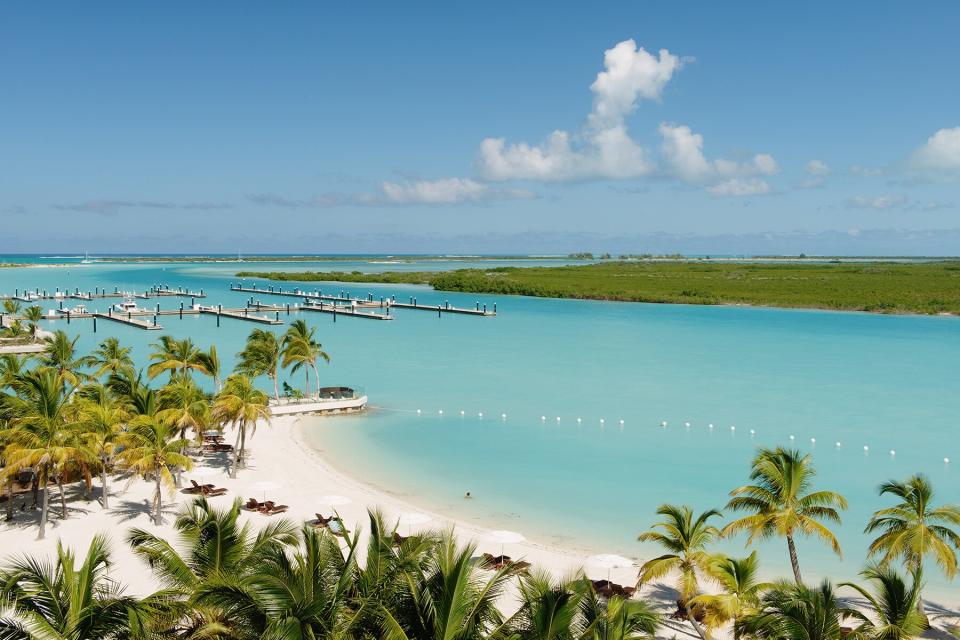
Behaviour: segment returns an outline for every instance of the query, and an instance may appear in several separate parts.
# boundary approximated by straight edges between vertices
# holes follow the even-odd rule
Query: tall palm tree
[[[126,537],[135,554],[146,561],[164,587],[189,602],[189,614],[182,622],[181,637],[232,637],[231,632],[238,636],[245,621],[232,618],[223,608],[196,601],[201,586],[217,578],[229,576],[239,580],[256,573],[275,552],[297,541],[297,528],[287,520],[272,521],[262,528],[240,522],[241,502],[237,498],[229,509],[216,509],[203,497],[182,508],[174,524],[176,538],[174,542],[141,529],[132,529]]]
[[[731,622],[734,623],[734,639],[739,638],[737,622],[742,618],[759,610],[761,593],[773,585],[758,581],[759,564],[754,550],[748,557],[738,559],[719,554],[711,558],[706,572],[722,587],[721,593],[696,595],[691,601],[691,606],[701,608],[705,613],[704,622],[708,629],[715,630]]]
[[[202,371],[213,379],[216,393],[220,391],[222,387],[222,369],[215,345],[211,345],[207,351],[198,351],[196,358],[198,364],[202,367]]]
[[[133,362],[130,347],[121,346],[119,340],[115,337],[108,337],[96,347],[90,358],[90,365],[96,368],[94,376],[99,377],[105,374],[115,374],[124,369],[133,369]]]
[[[27,371],[27,364],[30,358],[30,355],[23,356],[10,353],[0,354],[0,389],[8,388],[16,377],[23,374]]]
[[[83,640],[98,639],[145,638],[165,628],[179,613],[167,594],[160,592],[141,599],[123,595],[123,588],[107,574],[110,564],[108,543],[104,535],[96,535],[91,542],[84,560],[78,565],[74,553],[58,543],[55,562],[51,563],[26,556],[13,560],[0,571],[0,605],[7,605],[12,612],[12,618],[0,619],[0,637],[14,639],[50,638]]]
[[[857,591],[869,604],[868,615],[858,613],[855,617],[861,621],[856,630],[857,635],[868,640],[906,640],[917,637],[928,628],[927,620],[919,606],[922,580],[920,574],[914,574],[909,587],[901,575],[890,567],[870,566],[860,573],[873,587],[872,592],[863,587],[853,583],[842,583],[838,586],[849,587]]]
[[[854,615],[852,611],[839,605],[831,585],[827,580],[817,587],[813,588],[798,583],[779,582],[762,596],[760,612],[746,617],[739,622],[740,630],[737,634],[760,640],[839,640],[841,636],[841,620]]]
[[[887,565],[895,559],[901,559],[912,573],[923,572],[924,557],[931,556],[949,580],[956,575],[958,567],[956,551],[960,549],[960,537],[956,529],[960,524],[960,505],[935,506],[933,485],[924,474],[917,474],[904,481],[890,481],[880,485],[879,492],[881,496],[889,494],[899,500],[894,506],[877,511],[871,518],[865,529],[865,533],[881,533],[871,543],[868,552],[869,556],[880,556],[880,565]],[[923,608],[922,599],[918,603],[919,609]]]
[[[542,571],[535,571],[520,577],[519,586],[520,608],[504,625],[506,633],[524,640],[561,640],[581,635],[586,625],[581,615],[583,603],[591,593],[590,585],[584,580],[566,581],[553,579],[550,574]]]
[[[322,349],[322,345],[315,339],[315,328],[309,327],[305,321],[300,318],[291,323],[282,339],[282,364],[283,368],[290,367],[294,373],[303,367],[305,376],[305,394],[310,395],[308,372],[307,367],[312,368],[315,375],[317,394],[319,395],[320,386],[317,362],[320,358],[329,363],[329,355]]]
[[[62,485],[62,474],[67,465],[81,455],[74,433],[75,421],[69,406],[70,390],[66,387],[64,379],[51,368],[40,368],[15,377],[12,386],[18,395],[8,398],[12,417],[7,428],[0,432],[0,437],[8,443],[4,453],[6,461],[5,474],[14,474],[21,469],[31,467],[37,475],[37,481],[42,494],[42,503],[39,527],[39,538],[44,539],[49,510],[49,484],[52,479],[60,486],[61,504],[64,518],[67,514]]]
[[[158,408],[156,391],[143,382],[142,371],[135,371],[131,369],[122,369],[110,375],[105,386],[120,399],[126,406],[128,411],[136,415],[146,415],[151,416],[156,415]]]
[[[106,394],[101,394],[98,401],[87,399],[80,400],[78,404],[78,416],[82,439],[91,456],[98,460],[101,479],[103,509],[109,509],[109,497],[108,474],[115,454],[122,437],[121,428],[130,416],[122,405]]]
[[[722,516],[718,510],[710,509],[695,517],[692,507],[663,504],[655,511],[664,518],[652,526],[650,530],[639,535],[638,540],[645,542],[653,542],[666,549],[667,553],[646,562],[640,567],[639,585],[661,578],[674,571],[678,573],[679,607],[691,625],[701,637],[705,637],[703,631],[697,623],[691,605],[691,600],[699,592],[699,576],[707,573],[711,557],[706,548],[720,536],[719,530],[708,522],[711,518]]]
[[[796,582],[803,584],[794,539],[797,534],[817,536],[829,544],[836,554],[842,556],[841,548],[835,536],[821,521],[840,522],[839,510],[847,508],[847,500],[839,494],[831,491],[810,491],[815,473],[811,458],[795,450],[777,449],[760,449],[753,461],[750,477],[756,484],[742,486],[732,491],[727,507],[735,511],[749,511],[754,513],[729,523],[723,530],[723,536],[734,535],[742,531],[749,532],[748,543],[776,535],[786,537],[791,564]]]
[[[31,336],[35,338],[38,330],[38,324],[43,318],[43,311],[41,307],[37,305],[31,305],[24,310],[23,316],[28,322],[30,332]]]
[[[158,417],[177,429],[178,437],[186,439],[188,431],[193,431],[195,438],[198,439],[204,427],[208,424],[210,415],[210,407],[207,396],[192,379],[184,377],[178,377],[158,391]]]
[[[327,530],[321,531],[304,524],[298,545],[290,551],[278,545],[269,549],[254,572],[246,574],[220,573],[200,585],[195,595],[196,604],[225,612],[226,617],[262,638],[352,638],[354,629],[359,626],[366,608],[373,609],[371,604],[354,602],[355,556],[356,540],[350,538],[344,553],[337,538]]]
[[[405,573],[405,582],[397,598],[381,605],[382,628],[379,636],[387,640],[406,640],[414,638],[446,638],[452,640],[473,640],[488,637],[489,631],[502,627],[503,617],[496,604],[512,575],[512,570],[502,569],[486,574],[472,560],[475,550],[475,545],[458,546],[452,532],[445,532],[423,564],[411,566]]]
[[[124,449],[118,454],[118,460],[126,468],[145,478],[151,477],[155,484],[152,507],[152,514],[158,527],[162,522],[162,490],[165,486],[172,494],[175,484],[171,469],[183,468],[188,470],[192,468],[192,460],[182,453],[189,441],[175,437],[175,429],[153,416],[138,416],[128,427],[123,438]]]
[[[79,339],[79,335],[71,339],[63,330],[55,330],[52,335],[43,339],[44,349],[37,357],[41,365],[52,368],[70,384],[75,386],[89,377],[80,370],[92,364],[92,357],[78,355],[76,346]]]
[[[242,374],[234,374],[227,379],[223,389],[215,398],[211,412],[211,418],[222,425],[230,424],[238,429],[237,443],[234,448],[234,454],[230,472],[231,477],[236,477],[238,466],[245,461],[247,430],[250,429],[252,437],[256,430],[257,423],[263,419],[269,424],[271,413],[267,396],[254,386],[250,378]]]
[[[282,365],[281,356],[281,346],[275,334],[270,331],[255,328],[249,335],[244,349],[238,355],[239,361],[236,368],[238,372],[253,378],[265,375],[272,381],[274,388],[274,397],[279,402],[279,370]]]
[[[199,350],[189,338],[178,340],[169,335],[165,335],[160,337],[158,342],[151,345],[155,351],[148,356],[152,362],[147,371],[149,378],[153,378],[165,372],[169,372],[171,380],[177,376],[188,377],[193,370],[202,373],[207,373],[198,359]]]

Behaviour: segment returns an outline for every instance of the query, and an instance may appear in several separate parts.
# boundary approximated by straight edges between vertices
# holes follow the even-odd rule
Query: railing
[[[348,400],[361,398],[366,395],[365,390],[361,387],[351,387],[340,386],[336,387],[321,387],[318,399],[316,392],[312,390],[310,395],[305,395],[302,397],[286,396],[282,396],[279,401],[271,400],[271,404],[275,406],[282,406],[306,404],[311,404],[319,402]]]

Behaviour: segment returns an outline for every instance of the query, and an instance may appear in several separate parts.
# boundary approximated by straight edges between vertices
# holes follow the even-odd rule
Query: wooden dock
[[[314,300],[319,301],[322,307],[324,301],[329,302],[334,305],[343,305],[388,308],[397,308],[435,312],[439,314],[446,313],[485,317],[496,316],[497,312],[495,302],[492,308],[488,310],[487,305],[478,303],[474,309],[455,307],[448,304],[431,306],[419,304],[415,298],[411,298],[409,303],[396,302],[395,298],[385,298],[380,301],[346,296],[336,296],[324,295],[319,292],[306,292],[301,290],[285,291],[281,288],[259,289],[255,287],[230,286],[230,291],[257,294],[294,297],[307,301]],[[337,313],[346,313],[338,309]]]
[[[161,330],[163,327],[154,321],[144,320],[131,314],[126,316],[119,314],[115,315],[96,312],[95,313],[79,315],[71,315],[71,318],[87,317],[91,317],[95,319],[103,319],[112,321],[147,330]]]
[[[236,310],[207,307],[201,307],[198,313],[211,315],[271,325],[280,325],[284,323],[278,318],[273,318],[266,316],[262,316],[249,313],[248,309]]]
[[[173,289],[158,286],[144,291],[120,291],[116,289],[112,292],[97,288],[93,291],[83,292],[76,288],[72,291],[67,289],[61,290],[57,289],[52,294],[46,290],[37,289],[33,290],[22,290],[17,289],[13,295],[5,294],[0,296],[0,300],[11,299],[29,303],[43,301],[54,301],[71,299],[89,301],[97,299],[124,298],[149,299],[153,297],[174,297],[207,298],[206,294],[201,290],[197,292],[192,292],[183,288]]]
[[[393,316],[379,314],[371,312],[361,311],[351,307],[346,308],[332,304],[326,304],[320,302],[314,305],[308,304],[303,304],[298,307],[299,310],[331,314],[336,318],[336,316],[345,316],[369,319],[374,320],[393,320]]]

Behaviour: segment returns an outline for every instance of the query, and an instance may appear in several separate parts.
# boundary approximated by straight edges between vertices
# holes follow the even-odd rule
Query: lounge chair
[[[244,506],[245,509],[253,511],[257,511],[261,509],[266,503],[262,503],[258,502],[255,498],[250,498]]]
[[[201,494],[206,492],[215,488],[214,484],[206,484],[202,485],[198,484],[195,480],[190,480],[192,486],[183,489],[183,493],[190,494]]]
[[[289,507],[286,505],[276,505],[272,502],[266,502],[259,510],[259,512],[265,515],[271,516],[276,514],[283,513],[287,511]]]
[[[400,547],[404,542],[410,538],[410,536],[403,536],[396,532],[394,532],[392,537],[393,545]]]

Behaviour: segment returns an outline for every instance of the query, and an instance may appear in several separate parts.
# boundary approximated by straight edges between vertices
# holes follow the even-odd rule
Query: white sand
[[[319,501],[319,497],[333,494],[348,498],[352,502],[335,508],[350,530],[368,530],[367,508],[379,507],[393,523],[402,514],[411,512],[426,513],[433,518],[429,523],[412,527],[412,532],[425,529],[441,529],[454,526],[461,541],[475,540],[479,552],[501,553],[500,545],[485,540],[486,531],[468,523],[451,521],[448,517],[427,511],[367,485],[336,470],[302,441],[298,435],[300,416],[275,417],[271,425],[261,424],[252,440],[248,438],[250,458],[246,468],[240,468],[237,479],[229,479],[226,470],[227,458],[198,460],[193,471],[183,473],[184,485],[192,478],[199,483],[213,483],[229,490],[225,496],[210,499],[215,506],[227,507],[235,497],[265,499],[290,506],[286,514],[271,517],[244,511],[241,518],[262,524],[283,516],[296,522],[314,519],[316,512],[329,516],[333,509]],[[112,540],[113,562],[112,575],[128,586],[131,592],[145,594],[159,587],[146,565],[135,557],[124,540],[128,529],[139,527],[174,541],[173,520],[179,505],[195,499],[190,495],[165,493],[165,523],[158,528],[147,515],[154,484],[137,479],[130,483],[122,480],[111,483],[110,511],[105,511],[98,500],[86,501],[80,498],[78,484],[68,489],[68,519],[61,519],[59,497],[55,486],[51,488],[51,515],[45,540],[37,540],[39,510],[22,512],[19,507],[27,497],[17,496],[15,503],[18,509],[14,524],[0,523],[0,563],[13,554],[47,555],[53,552],[58,540],[82,554],[95,533],[107,532]],[[583,552],[526,541],[504,546],[504,552],[516,559],[522,558],[558,577],[566,577],[583,568],[590,578],[607,578],[607,570],[589,566]],[[657,585],[644,589],[643,595],[660,599],[664,611],[671,610],[671,590]],[[616,582],[630,586],[636,581],[636,567],[612,569],[609,577]],[[663,632],[664,637],[693,634],[687,625],[672,625]],[[252,488],[260,481],[277,483],[278,488],[265,492]],[[99,496],[99,477],[94,479],[95,495]],[[402,526],[399,533],[407,535],[407,526]]]

